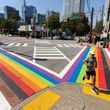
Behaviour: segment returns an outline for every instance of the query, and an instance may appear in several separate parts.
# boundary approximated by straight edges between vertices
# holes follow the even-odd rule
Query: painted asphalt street
[[[96,56],[98,63],[98,67],[96,71],[97,75],[96,80],[96,86],[101,89],[110,90],[110,85],[109,81],[110,71],[109,62],[110,64],[109,56],[110,52],[107,48],[107,50],[100,48],[95,47],[97,46],[84,46],[86,45],[81,46],[77,44],[73,41],[63,41],[47,40],[23,39],[22,37],[22,42],[25,43],[29,43],[32,45],[28,47],[28,45],[23,47],[19,44],[16,46],[9,46],[9,44],[4,46],[2,44],[0,51],[0,72],[1,84],[0,89],[4,94],[11,106],[13,107],[15,106],[14,101],[16,102],[16,105],[23,100],[24,100],[36,93],[48,87],[54,86],[58,84],[66,82],[73,83],[83,83],[82,78],[84,76],[85,72],[85,65],[83,65],[83,61],[89,54],[90,50],[94,50],[96,54]],[[18,43],[20,39],[19,40],[15,38],[13,39]],[[4,44],[8,42],[3,39],[2,39]],[[11,96],[6,94],[8,90],[11,95]],[[9,43],[12,43],[12,40],[9,41],[9,37],[8,39]],[[13,100],[9,97],[13,96]],[[65,46],[64,47],[62,46],[61,48],[61,44]],[[4,89],[1,88],[4,87]]]

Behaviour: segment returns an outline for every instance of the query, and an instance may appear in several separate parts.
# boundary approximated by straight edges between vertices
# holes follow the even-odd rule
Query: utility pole
[[[36,35],[35,30],[36,32],[36,10],[34,8],[33,20],[33,35],[34,39]]]
[[[109,0],[109,4],[107,16],[108,28],[108,32],[110,29],[110,0]]]
[[[91,20],[90,25],[90,43],[92,43],[92,34],[93,22],[93,18],[94,12],[94,8],[92,7],[91,15],[91,19],[90,22]]]
[[[24,21],[26,24],[26,0],[24,0],[23,7],[24,5]]]
[[[91,32],[92,31],[93,25],[93,18],[94,12],[94,8],[92,6],[91,17],[91,26],[90,24],[91,28]]]
[[[102,23],[101,28],[101,32],[103,29],[103,22],[104,10],[104,6],[103,4],[102,9],[101,20]]]
[[[27,30],[28,26],[27,28],[26,16],[26,0],[24,0],[23,7],[24,5],[24,21],[25,27],[26,35],[27,37]]]

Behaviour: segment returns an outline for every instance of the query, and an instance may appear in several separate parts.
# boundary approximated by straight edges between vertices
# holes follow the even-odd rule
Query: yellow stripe
[[[103,92],[100,92],[100,89],[99,91],[99,95],[95,95],[91,90],[91,87],[84,86],[83,88],[83,92],[86,94],[88,94],[97,98],[98,98],[102,99],[106,101],[110,101],[110,94],[107,94]]]
[[[96,68],[96,85],[98,88],[99,84],[98,79],[99,81],[98,76],[98,68]],[[96,48],[96,56],[97,62],[98,64],[98,48]],[[98,66],[99,65],[97,65],[97,66]]]
[[[7,65],[9,64],[5,65],[6,63],[2,60],[0,60],[1,62],[0,63],[4,65],[4,66],[8,66],[7,69],[12,72],[13,72],[13,73],[17,78],[21,78],[19,79],[21,80],[31,88],[36,92],[41,89],[39,88],[41,87],[37,87],[37,85],[36,85],[28,79],[19,73],[13,68],[9,65]]]
[[[22,108],[24,109],[22,110],[50,110],[51,108],[55,103],[55,102],[59,100],[61,96],[56,94],[57,93],[55,93],[51,91],[47,91],[45,92],[36,98],[34,99]]]
[[[0,56],[3,61],[7,63],[9,64],[7,65],[9,65],[17,71],[19,72],[28,79],[32,81],[33,83],[37,85],[42,89],[47,87],[50,85],[45,84],[40,80],[36,77],[31,74],[27,71],[26,72],[25,68],[20,67],[20,65],[17,65],[17,62],[16,64],[12,62],[11,62],[6,58],[2,56]],[[31,73],[33,73],[32,71]]]

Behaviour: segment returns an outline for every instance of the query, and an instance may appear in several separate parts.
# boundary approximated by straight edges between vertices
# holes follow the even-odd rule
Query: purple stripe
[[[76,67],[77,65],[78,67],[78,64],[81,58],[84,54],[85,53],[85,49],[86,51],[88,47],[86,47],[79,57],[77,59],[73,64],[69,70],[68,70],[67,74],[63,77],[62,81],[65,82],[70,78],[72,74]]]
[[[53,75],[45,70],[29,62],[16,56],[12,54],[8,53],[10,55],[22,60],[24,62],[30,65],[35,68],[39,69],[40,70],[44,73],[58,81],[61,82],[61,79],[54,75]],[[0,49],[0,51],[7,52],[9,51],[3,50]]]
[[[72,66],[71,68],[70,66],[70,68],[64,77],[61,79],[54,75],[39,67],[31,63],[30,63],[27,61],[23,59],[21,60],[35,68],[39,69],[40,70],[49,76],[60,82],[64,82],[68,80],[70,77],[72,73],[75,69],[75,68],[77,65],[81,57],[83,56],[84,52],[87,48],[88,47],[86,47],[81,54],[76,60]],[[8,53],[9,54],[17,58],[22,59],[12,54]],[[3,50],[0,49],[0,51],[7,52],[9,51]],[[73,70],[73,68],[74,68],[74,69]]]

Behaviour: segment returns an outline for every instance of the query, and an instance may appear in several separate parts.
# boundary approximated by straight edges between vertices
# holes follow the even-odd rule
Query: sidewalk
[[[85,86],[79,84],[63,83],[65,84],[56,85],[58,86],[48,88],[41,91],[42,92],[37,93],[23,102],[13,109],[14,110],[21,110],[19,109],[28,110],[25,108],[29,107],[28,108],[30,107],[30,110],[35,110],[33,109],[40,110],[44,110],[43,107],[45,104],[49,106],[48,107],[46,106],[45,109],[46,110],[50,110],[50,109],[53,110],[110,110],[110,102],[108,101],[102,100],[95,97],[93,97],[84,93],[83,91],[83,87]],[[54,95],[55,93],[53,100],[52,98],[53,102],[55,99],[55,102],[51,105],[48,103],[50,99],[51,98],[44,96],[46,97],[42,97],[42,99],[40,99],[42,95],[45,95],[43,94],[49,92],[49,91],[53,92]],[[56,95],[57,97],[57,102],[56,99]],[[39,109],[36,108],[39,106]],[[38,102],[40,101],[42,100],[42,102]],[[46,107],[49,108],[47,109],[46,108]],[[109,94],[110,96],[110,91]],[[35,106],[36,105],[38,106]]]

